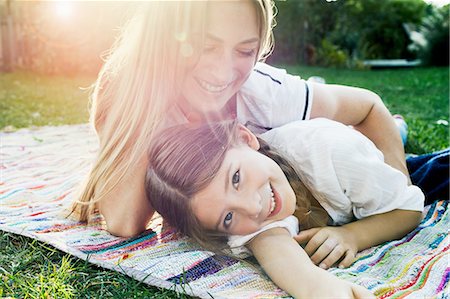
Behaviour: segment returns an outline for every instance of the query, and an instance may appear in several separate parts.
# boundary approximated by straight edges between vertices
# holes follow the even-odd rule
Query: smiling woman
[[[203,54],[199,58],[193,57],[195,64],[186,74],[186,78],[181,88],[183,97],[178,104],[190,121],[202,119],[204,115],[212,111],[220,111],[225,104],[233,97],[250,74],[257,59],[260,43],[260,32],[257,25],[259,22],[253,6],[250,2],[243,2],[235,1],[230,3],[220,2],[208,8],[205,26],[205,32],[206,36],[203,47]]]
[[[211,118],[236,117],[236,104],[241,102],[237,93],[252,72],[255,63],[271,51],[272,41],[272,4],[269,0],[245,1],[153,1],[145,2],[142,8],[127,25],[102,69],[93,93],[93,105],[91,120],[99,135],[101,144],[99,156],[74,208],[83,222],[97,209],[104,215],[109,232],[123,236],[130,236],[144,231],[153,214],[153,210],[146,199],[144,187],[140,178],[144,179],[147,161],[146,152],[153,136],[157,130],[174,124],[192,121],[204,121]]]

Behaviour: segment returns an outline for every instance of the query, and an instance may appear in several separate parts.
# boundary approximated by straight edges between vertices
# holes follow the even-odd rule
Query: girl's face
[[[230,149],[226,154],[218,173],[207,187],[195,195],[191,202],[193,212],[204,228],[233,235],[243,235],[255,232],[264,226],[274,221],[283,219],[294,213],[296,204],[295,194],[281,168],[271,159],[255,150],[255,146],[244,144]]]
[[[219,112],[232,97],[241,87],[248,77],[254,66],[259,48],[260,36],[255,8],[251,1],[210,1],[208,8],[206,24],[206,36],[201,55],[193,68],[189,69],[181,88],[183,95],[182,109],[188,114],[197,114],[201,115],[211,112]]]

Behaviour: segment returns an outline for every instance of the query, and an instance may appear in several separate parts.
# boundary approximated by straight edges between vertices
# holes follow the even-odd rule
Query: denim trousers
[[[439,200],[449,200],[449,161],[450,149],[446,149],[441,151],[431,153],[407,158],[407,167],[409,171],[412,183],[422,189],[425,195],[425,206]]]

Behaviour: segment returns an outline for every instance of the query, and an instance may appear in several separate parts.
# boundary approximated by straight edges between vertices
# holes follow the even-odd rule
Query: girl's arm
[[[295,238],[299,243],[306,243],[305,250],[311,258],[311,260],[325,270],[336,263],[341,267],[349,267],[353,262],[357,252],[382,243],[391,240],[399,239],[415,228],[420,222],[422,218],[422,213],[418,211],[400,210],[395,210],[381,214],[373,215],[339,227],[333,227],[315,228],[300,232]]]
[[[382,151],[385,157],[385,162],[404,173],[410,182],[408,170],[407,170],[403,144],[399,133],[391,114],[386,107],[378,95],[368,90],[359,88],[339,85],[319,84],[312,83],[313,89],[313,104],[310,118],[323,117],[338,121],[347,125],[351,125],[373,141],[377,147]]]
[[[272,280],[281,288],[296,298],[375,298],[373,294],[366,289],[362,287],[340,279],[313,264],[305,252],[295,241],[284,228],[273,228],[263,232],[250,241],[248,246],[262,267]]]

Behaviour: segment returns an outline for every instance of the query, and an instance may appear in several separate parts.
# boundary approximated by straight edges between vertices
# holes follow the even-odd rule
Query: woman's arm
[[[108,232],[114,235],[124,237],[131,237],[142,233],[146,228],[150,220],[154,213],[154,211],[146,197],[145,188],[145,177],[147,166],[147,158],[145,154],[139,164],[133,169],[132,173],[125,174],[124,180],[114,187],[111,192],[107,196],[97,203],[97,207],[105,219]]]
[[[311,258],[314,263],[324,269],[326,269],[338,263],[340,267],[347,267],[351,265],[355,259],[356,253],[367,248],[380,244],[387,241],[401,238],[416,227],[420,222],[422,218],[422,213],[418,211],[398,210],[394,210],[389,212],[375,215],[355,221],[339,227],[333,227],[315,228],[300,232],[295,238],[299,243],[306,243],[305,250]]]
[[[351,125],[373,141],[377,148],[383,152],[385,158],[385,162],[404,173],[409,178],[409,174],[406,165],[404,149],[400,135],[391,114],[386,107],[378,95],[368,90],[359,88],[337,85],[320,84],[312,83],[313,89],[313,104],[310,118],[323,117],[335,120],[348,125]]]
[[[272,280],[281,288],[296,298],[376,298],[367,289],[337,278],[330,273],[313,265],[311,261],[304,251],[295,241],[284,228],[274,228],[263,232],[250,241],[248,246],[262,267]]]

